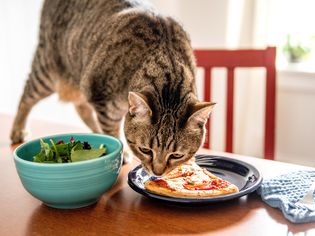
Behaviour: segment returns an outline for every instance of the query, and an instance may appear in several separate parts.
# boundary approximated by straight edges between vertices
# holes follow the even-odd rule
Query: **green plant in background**
[[[299,42],[293,43],[290,34],[289,36],[288,34],[286,43],[283,48],[283,52],[287,57],[289,62],[294,62],[292,63],[299,62],[300,62],[308,57],[311,51],[311,49],[310,48],[306,46],[301,46],[303,45]]]

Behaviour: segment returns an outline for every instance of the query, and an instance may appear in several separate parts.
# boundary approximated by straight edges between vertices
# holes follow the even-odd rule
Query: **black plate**
[[[239,188],[239,192],[222,196],[215,197],[197,198],[185,198],[169,197],[156,194],[146,191],[144,187],[144,184],[150,177],[142,167],[141,165],[137,166],[136,168],[129,172],[128,177],[128,183],[131,188],[137,192],[147,197],[173,203],[196,204],[204,204],[235,199],[248,194],[256,190],[260,185],[262,181],[262,177],[259,171],[253,166],[245,162],[222,156],[200,155],[196,155],[196,163],[200,166],[205,168],[211,172],[219,177],[224,179],[234,184]]]

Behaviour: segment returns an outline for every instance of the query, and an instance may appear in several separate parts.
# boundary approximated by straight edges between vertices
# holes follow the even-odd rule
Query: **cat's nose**
[[[162,176],[164,173],[165,167],[161,165],[157,165],[153,166],[153,167],[152,171],[154,175],[158,176]]]

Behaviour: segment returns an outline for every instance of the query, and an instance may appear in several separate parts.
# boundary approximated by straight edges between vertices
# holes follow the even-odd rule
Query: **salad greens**
[[[51,146],[47,143],[40,139],[40,145],[41,149],[39,153],[33,157],[33,162],[48,163],[65,163],[82,161],[97,158],[106,154],[106,148],[103,143],[99,148],[92,148],[88,142],[75,141],[72,136],[69,143],[65,143],[61,140],[56,143],[50,138]]]

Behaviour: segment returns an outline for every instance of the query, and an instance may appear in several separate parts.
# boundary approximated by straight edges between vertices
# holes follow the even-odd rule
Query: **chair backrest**
[[[265,49],[231,50],[194,50],[197,64],[197,67],[201,67],[205,69],[204,78],[204,101],[211,101],[211,69],[214,67],[223,67],[227,68],[227,88],[226,133],[225,152],[233,152],[233,116],[234,104],[233,106],[234,98],[234,70],[238,67],[264,67],[266,70],[266,92],[265,115],[264,144],[264,158],[273,160],[275,152],[275,117],[276,83],[275,61],[276,53],[276,47],[269,47]],[[208,132],[204,146],[206,148],[210,148],[210,119],[207,124]]]

